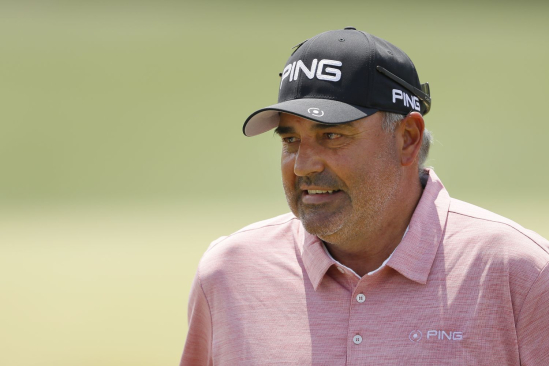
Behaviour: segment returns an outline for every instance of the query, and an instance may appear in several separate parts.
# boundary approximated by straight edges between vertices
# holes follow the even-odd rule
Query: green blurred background
[[[549,237],[548,155],[546,144],[549,128],[543,108],[549,104],[549,6],[548,2],[474,1],[360,1],[352,2],[302,1],[54,1],[0,1],[0,302],[0,366],[33,365],[177,365],[185,339],[187,297],[197,263],[209,242],[240,227],[287,211],[279,174],[279,140],[270,133],[253,138],[242,137],[241,124],[251,111],[276,102],[279,76],[293,45],[322,31],[354,26],[388,40],[409,53],[423,81],[431,82],[434,109],[425,119],[436,138],[428,164],[434,166],[452,196],[488,208]]]

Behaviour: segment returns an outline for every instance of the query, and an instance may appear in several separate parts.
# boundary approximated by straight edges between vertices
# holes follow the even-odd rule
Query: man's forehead
[[[294,126],[298,125],[303,126],[307,126],[308,129],[313,130],[321,130],[333,128],[351,129],[357,127],[361,120],[357,120],[349,122],[341,123],[333,124],[335,123],[324,123],[308,119],[298,116],[284,113],[280,113],[280,121],[278,126],[275,130],[275,133],[295,131]]]

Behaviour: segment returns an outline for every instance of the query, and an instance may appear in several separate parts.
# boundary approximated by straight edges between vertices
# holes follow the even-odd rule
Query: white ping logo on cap
[[[324,112],[318,108],[312,107],[307,110],[308,113],[316,117],[322,117],[324,114]]]
[[[295,61],[285,67],[282,73],[280,87],[281,88],[285,79],[289,77],[289,82],[295,81],[299,78],[300,69],[309,79],[313,79],[316,75],[316,79],[336,82],[341,79],[341,70],[331,67],[324,67],[327,66],[334,66],[341,67],[343,62],[336,60],[323,59],[321,60],[313,59],[309,70],[301,60]]]
[[[407,107],[410,107],[415,110],[420,111],[420,107],[419,100],[416,96],[411,96],[401,90],[397,89],[393,89],[392,92],[392,102],[396,104],[396,100],[398,99],[402,100],[403,104]]]

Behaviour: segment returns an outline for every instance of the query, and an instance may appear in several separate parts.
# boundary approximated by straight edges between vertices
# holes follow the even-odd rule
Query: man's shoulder
[[[502,252],[521,257],[525,256],[539,259],[541,263],[549,261],[549,241],[533,231],[525,228],[512,220],[485,209],[463,201],[451,198],[448,221],[452,225],[447,229],[451,232],[456,231],[453,235],[457,235],[463,238],[468,238],[473,240],[480,245],[492,247],[495,251]]]
[[[510,293],[515,319],[517,321],[525,300],[533,286],[539,281],[543,281],[542,273],[549,268],[549,242],[538,234],[523,227],[514,221],[477,206],[452,198],[449,208],[444,240],[441,249],[446,268],[455,268],[454,277],[471,280],[471,291],[477,291],[472,288],[478,284],[478,288],[496,298],[500,298],[503,292]]]
[[[268,239],[274,235],[279,235],[284,232],[287,232],[288,228],[293,226],[294,222],[299,220],[292,214],[288,213],[268,219],[256,222],[246,226],[229,235],[220,237],[212,242],[208,248],[207,252],[213,251],[215,247],[225,246],[229,246],[236,243],[261,240],[264,239]]]
[[[217,268],[223,267],[228,268],[233,266],[238,263],[248,265],[252,262],[260,262],[264,259],[274,255],[279,255],[285,253],[295,254],[295,243],[297,242],[301,223],[293,214],[289,213],[248,225],[237,231],[229,235],[220,237],[212,242],[204,254],[199,265],[199,270],[206,271]]]

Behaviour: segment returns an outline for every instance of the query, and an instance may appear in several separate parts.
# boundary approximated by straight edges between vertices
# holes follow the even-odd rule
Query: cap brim
[[[377,112],[377,109],[366,108],[326,99],[320,99],[305,98],[301,99],[294,99],[263,108],[255,112],[248,117],[243,126],[243,133],[247,136],[254,136],[270,130],[278,126],[280,118],[279,112],[288,113],[320,123],[331,124],[338,124],[351,122],[371,115]]]

